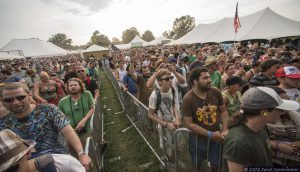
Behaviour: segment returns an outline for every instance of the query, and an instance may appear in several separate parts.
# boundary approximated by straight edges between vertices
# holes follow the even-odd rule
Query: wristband
[[[81,151],[78,153],[78,157],[83,154],[86,154],[85,151]]]
[[[208,134],[207,134],[209,139],[211,139],[213,136],[213,132],[209,131],[208,130]]]

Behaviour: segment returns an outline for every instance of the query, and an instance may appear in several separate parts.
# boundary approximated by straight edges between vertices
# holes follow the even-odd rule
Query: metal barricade
[[[85,146],[85,151],[90,157],[93,163],[92,164],[92,171],[101,171],[102,168],[103,170],[103,149],[104,149],[106,145],[106,141],[104,140],[103,125],[103,112],[101,108],[102,102],[101,104],[101,99],[98,99],[96,104],[95,105],[95,111],[90,120],[90,130],[91,136],[87,138]],[[98,80],[99,88],[101,84],[101,83],[99,79]]]
[[[206,164],[202,165],[200,170],[200,166],[193,165],[189,148],[189,136],[192,132],[186,128],[180,128],[175,131],[171,132],[151,120],[148,116],[148,108],[135,97],[127,91],[126,92],[122,91],[118,82],[115,78],[112,72],[108,66],[103,65],[103,69],[113,84],[115,90],[118,96],[125,113],[132,125],[137,131],[154,154],[165,170],[172,171],[187,171],[185,172],[194,171],[207,171],[210,165],[210,163],[206,161]],[[198,143],[198,135],[196,135],[196,146],[201,146],[202,144]],[[210,144],[210,140],[207,140],[206,149],[210,150],[209,146]],[[207,160],[209,150],[208,150],[206,155],[204,155]]]
[[[103,68],[105,72],[113,84],[115,91],[116,91],[122,106],[127,117],[131,123],[133,127],[134,127],[151,150],[153,152],[157,159],[160,163],[163,169],[166,169],[166,164],[164,151],[162,151],[159,145],[158,127],[156,123],[152,122],[148,117],[148,107],[147,107],[132,95],[128,92],[126,92],[122,91],[117,80],[115,78],[112,72],[108,66],[104,65],[103,64]]]

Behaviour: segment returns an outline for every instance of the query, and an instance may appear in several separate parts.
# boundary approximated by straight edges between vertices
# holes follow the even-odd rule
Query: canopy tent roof
[[[41,40],[37,38],[33,38],[29,39],[14,39],[11,41],[6,45],[0,49],[0,51],[21,51],[23,56],[28,57],[46,57],[59,55],[63,55],[67,54],[67,51],[49,42],[46,42]]]
[[[145,46],[148,46],[161,44],[165,41],[172,41],[172,39],[166,38],[164,36],[160,36],[162,37],[159,37],[154,40],[150,42],[145,43],[144,47]]]
[[[236,41],[248,40],[253,39],[271,39],[283,37],[296,36],[300,35],[300,22],[295,21],[287,18],[276,13],[269,8],[266,8],[246,16],[240,17],[241,28],[239,30],[236,35]],[[204,43],[207,42],[217,42],[234,41],[235,34],[233,24],[234,18],[224,18],[220,20],[213,23],[207,24],[199,24],[190,32],[177,40],[173,41],[168,45],[181,44]]]
[[[8,54],[8,52],[0,52],[0,60],[6,60],[19,59],[26,58],[23,56],[12,54]]]
[[[136,35],[130,43],[139,43],[139,42],[143,43],[147,43],[149,42],[143,40],[143,38],[142,40],[140,36]]]
[[[108,50],[109,52],[109,49],[98,45],[92,44],[94,45],[92,45],[83,51],[84,53],[87,52],[92,52],[103,51],[107,51]]]
[[[127,44],[123,44],[115,45],[117,48],[122,50],[126,49],[130,49],[131,48],[131,44],[129,43]]]

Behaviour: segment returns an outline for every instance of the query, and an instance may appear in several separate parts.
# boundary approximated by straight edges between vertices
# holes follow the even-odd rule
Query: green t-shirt
[[[223,154],[223,159],[222,172],[229,172],[228,167],[227,160],[243,165],[245,167],[272,167],[272,161],[270,148],[268,142],[269,141],[267,133],[264,129],[258,133],[255,132],[248,128],[244,123],[240,125],[230,129],[228,134],[225,139],[224,143]]]
[[[191,63],[196,60],[196,56],[192,55],[193,56],[188,56],[189,60],[190,64]]]
[[[70,97],[71,96],[67,96],[60,100],[59,104],[58,106],[61,111],[67,116],[70,121],[70,123],[73,128],[76,128],[76,126],[84,117],[88,112],[89,111],[91,106],[94,106],[94,103],[93,98],[90,92],[91,91],[84,91],[81,95],[81,96],[77,102],[77,103],[73,101]],[[88,120],[85,126],[86,131],[90,131],[90,120]]]
[[[220,89],[222,88],[222,83],[221,74],[217,71],[216,71],[212,74],[210,74],[210,78],[212,81],[212,85]]]

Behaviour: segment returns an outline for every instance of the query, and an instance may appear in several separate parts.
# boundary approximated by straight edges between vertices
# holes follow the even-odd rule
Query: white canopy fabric
[[[164,36],[160,36],[162,37],[159,37],[154,40],[150,42],[145,43],[144,46],[155,46],[161,44],[165,43],[163,42],[168,42],[173,41],[171,39],[167,38],[164,37]]]
[[[122,50],[126,49],[130,49],[131,48],[131,44],[129,43],[127,44],[123,44],[115,45],[117,48]]]
[[[140,38],[140,36],[136,35],[132,41],[130,43],[132,48],[135,47],[141,47],[145,46],[148,42],[145,41]]]
[[[0,52],[0,60],[6,60],[19,59],[26,58],[23,56],[13,54],[9,54],[6,52]]]
[[[30,39],[14,39],[11,41],[6,45],[0,49],[0,51],[22,51],[24,57],[49,57],[59,55],[66,55],[67,53],[67,51],[49,42],[46,42],[41,40],[37,38],[32,38]]]
[[[110,49],[97,45],[95,45],[95,44],[91,46],[83,51],[84,52],[91,52],[102,51],[106,51]]]
[[[276,13],[269,8],[264,9],[259,11],[252,14],[246,16],[240,17],[241,28],[239,30],[236,35],[236,41],[248,40],[253,39],[266,39],[268,40],[276,38],[294,36],[300,36],[300,22],[295,21],[287,18]],[[182,44],[202,43],[209,42],[217,42],[234,41],[234,33],[235,35],[233,24],[234,18],[224,18],[220,20],[213,23],[207,24],[199,24],[190,32],[177,40],[173,41],[167,45]]]

